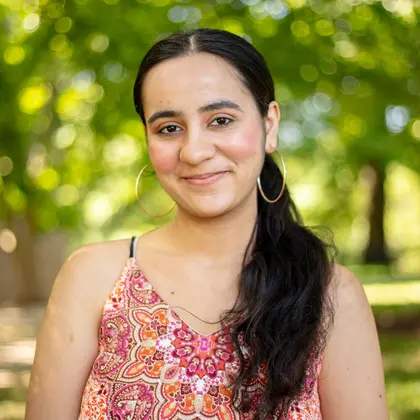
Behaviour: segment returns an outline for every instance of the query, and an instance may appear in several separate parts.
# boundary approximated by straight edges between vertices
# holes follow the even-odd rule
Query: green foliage
[[[142,126],[132,104],[132,87],[141,58],[154,41],[178,29],[198,26],[222,28],[247,37],[265,56],[275,79],[277,98],[282,107],[282,124],[280,132],[280,147],[295,167],[292,171],[291,187],[309,222],[326,222],[338,232],[338,240],[345,250],[351,234],[348,228],[360,209],[359,169],[372,161],[394,162],[418,172],[420,165],[420,74],[419,69],[420,49],[419,6],[409,2],[363,1],[356,4],[349,0],[315,3],[295,0],[249,1],[229,0],[189,1],[49,0],[38,1],[0,0],[0,17],[3,29],[0,33],[0,81],[1,85],[0,140],[0,220],[10,220],[15,214],[23,214],[37,233],[61,227],[112,234],[139,210],[135,206],[134,182],[137,172],[148,161]],[[360,241],[347,250],[353,252],[360,247]],[[304,187],[309,183],[314,186],[309,193]],[[161,195],[146,188],[148,195]]]

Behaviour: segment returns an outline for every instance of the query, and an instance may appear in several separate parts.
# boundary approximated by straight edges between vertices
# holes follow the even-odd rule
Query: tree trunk
[[[386,248],[384,229],[384,219],[385,197],[384,187],[385,179],[386,167],[383,162],[373,161],[368,165],[369,173],[371,195],[369,215],[369,238],[367,247],[364,253],[364,263],[371,264],[378,264],[389,265],[390,261],[391,261]]]
[[[40,297],[38,293],[38,281],[36,274],[34,257],[35,239],[35,234],[28,217],[24,217],[20,218],[17,218],[13,221],[12,228],[17,238],[17,246],[15,252],[14,251],[15,263],[20,273],[20,283],[18,288],[17,303],[21,305],[34,302],[39,301]]]

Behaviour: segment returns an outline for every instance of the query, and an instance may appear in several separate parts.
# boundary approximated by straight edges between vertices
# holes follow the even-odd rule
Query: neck
[[[166,226],[167,233],[171,241],[178,250],[188,254],[189,256],[205,261],[236,262],[241,263],[247,246],[250,240],[256,222],[257,214],[257,203],[256,194],[252,194],[233,210],[221,216],[205,218],[196,217],[180,209],[173,221]]]

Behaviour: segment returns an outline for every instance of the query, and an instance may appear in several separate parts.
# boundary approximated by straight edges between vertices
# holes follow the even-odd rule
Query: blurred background
[[[225,29],[247,38],[265,56],[276,83],[276,95],[282,114],[278,147],[287,163],[289,187],[308,225],[327,225],[333,230],[340,253],[338,260],[354,271],[363,282],[378,324],[392,420],[420,420],[420,4],[419,0],[203,0],[0,0],[0,419],[22,419],[36,336],[53,282],[61,263],[75,248],[87,243],[137,235],[169,220],[151,220],[135,204],[135,177],[148,160],[143,128],[132,104],[132,88],[139,63],[149,47],[157,40],[181,28],[209,27]],[[171,203],[152,176],[141,185],[144,205],[156,214],[168,210]]]

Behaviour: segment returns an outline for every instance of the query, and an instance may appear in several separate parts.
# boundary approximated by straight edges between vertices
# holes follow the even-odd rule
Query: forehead
[[[162,107],[168,107],[180,109],[197,108],[204,103],[221,98],[234,100],[243,104],[253,100],[252,95],[242,82],[238,73],[234,67],[220,57],[206,53],[201,53],[178,57],[164,61],[150,70],[144,79],[142,97],[144,109],[146,114],[153,112]]]

